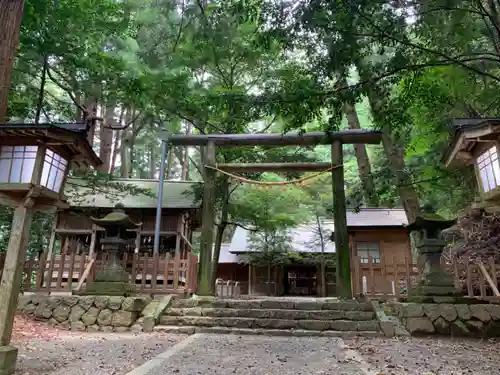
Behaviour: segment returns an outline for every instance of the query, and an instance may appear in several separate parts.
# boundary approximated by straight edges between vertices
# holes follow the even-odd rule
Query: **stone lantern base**
[[[125,296],[131,296],[136,294],[136,286],[130,282],[130,276],[124,269],[106,268],[101,271],[96,272],[95,281],[89,283],[82,294],[89,295]]]

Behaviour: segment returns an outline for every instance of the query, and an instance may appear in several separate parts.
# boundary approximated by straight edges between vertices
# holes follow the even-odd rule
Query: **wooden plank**
[[[43,284],[45,268],[47,256],[47,252],[43,252],[39,260],[38,261],[38,267],[37,271],[36,282],[35,291],[38,292],[42,286]]]
[[[173,289],[176,290],[178,289],[179,279],[179,270],[181,261],[180,254],[178,251],[175,255],[174,264],[174,272],[173,285]]]
[[[29,292],[32,291],[31,288],[31,279],[33,270],[33,266],[35,261],[34,257],[30,257],[25,263],[25,273],[26,277],[25,284],[25,291]]]
[[[371,256],[368,257],[368,262],[370,283],[369,287],[367,289],[371,295],[375,295],[376,291],[375,284],[375,280],[373,262],[373,257]]]
[[[66,289],[68,292],[72,292],[73,276],[75,264],[76,263],[75,260],[76,255],[73,251],[70,255],[69,262],[69,268],[67,278],[67,282]]]
[[[166,253],[164,259],[164,270],[163,268],[164,275],[163,286],[163,290],[167,290],[168,284],[168,280],[169,280],[168,276],[169,268],[169,264],[170,254],[168,253]]]
[[[469,297],[473,297],[474,295],[473,287],[472,282],[473,268],[472,270],[473,265],[469,262],[467,262],[466,265],[466,276],[467,292]]]
[[[95,258],[91,258],[85,269],[83,273],[84,274],[80,276],[79,279],[78,283],[75,289],[77,292],[82,288],[83,284],[86,280],[94,266]]]
[[[479,277],[480,295],[481,297],[485,297],[486,295],[485,280],[484,276],[478,267],[479,270],[478,275],[479,273]]]
[[[94,223],[92,226],[91,236],[91,240],[89,250],[89,257],[91,257],[91,259],[94,255],[97,236],[96,226]]]
[[[60,260],[57,279],[55,287],[55,291],[60,291],[62,288],[61,283],[62,285],[62,278],[64,271],[64,267],[65,263],[66,255],[65,253],[62,253],[60,259]]]
[[[332,168],[332,164],[323,162],[321,163],[241,163],[221,164],[217,164],[217,168],[224,171],[229,172],[249,173],[270,172],[321,172],[326,171]]]
[[[144,253],[143,262],[142,266],[143,265],[141,277],[141,292],[144,292],[146,287],[146,282],[148,263],[149,257],[148,253]]]
[[[137,277],[137,271],[138,261],[139,255],[136,253],[135,252],[132,258],[132,262],[131,279],[133,284],[136,285]]]
[[[412,286],[411,283],[411,276],[410,263],[408,257],[405,257],[405,264],[406,282],[407,296],[410,296],[410,291]]]
[[[496,283],[494,283],[491,277],[487,271],[484,265],[480,260],[478,263],[478,266],[481,272],[483,277],[485,278],[493,292],[494,295],[496,296],[500,296],[500,293],[496,285]],[[481,295],[484,297],[487,294],[485,293]]]
[[[47,276],[44,281],[45,281],[45,286],[47,289],[47,291],[50,291],[52,285],[53,273],[54,265],[56,261],[56,257],[55,253],[52,253],[52,255],[49,260],[49,263],[47,272]]]
[[[394,285],[396,297],[398,298],[400,297],[399,278],[399,270],[395,255],[392,258],[394,273]]]
[[[382,132],[378,131],[354,129],[335,132],[317,132],[274,134],[229,134],[191,135],[169,134],[164,139],[174,146],[204,146],[211,142],[218,146],[226,146],[230,147],[245,146],[289,146],[308,145],[331,144],[336,141],[347,144],[380,144],[382,137]]]
[[[151,280],[151,288],[154,292],[155,291],[157,286],[158,266],[159,266],[160,258],[159,254],[155,253],[153,257],[153,264]]]

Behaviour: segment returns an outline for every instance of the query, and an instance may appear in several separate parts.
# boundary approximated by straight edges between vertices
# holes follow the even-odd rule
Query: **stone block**
[[[139,324],[134,324],[130,329],[131,332],[138,333],[143,331],[143,326],[142,326]]]
[[[437,332],[441,334],[449,334],[450,332],[450,326],[448,322],[445,318],[441,317],[438,317],[434,322],[434,326]]]
[[[49,319],[52,315],[52,307],[45,302],[43,302],[38,305],[37,306],[34,313],[35,317],[39,319]]]
[[[70,317],[70,321],[79,321],[80,319],[86,311],[83,307],[79,305],[76,305],[71,308]]]
[[[129,331],[130,330],[129,327],[121,326],[117,326],[115,327],[114,328],[114,332],[120,333],[124,333]]]
[[[319,310],[321,309],[323,304],[318,302],[309,302],[303,301],[305,302],[295,302],[294,307],[298,310]]]
[[[19,297],[17,307],[17,311],[21,312],[22,311],[23,311],[25,307],[29,304],[31,304],[31,296],[29,295],[19,295]]]
[[[99,308],[95,307],[90,307],[88,311],[81,317],[81,321],[87,326],[90,326],[95,324],[100,313],[100,312]]]
[[[93,305],[95,298],[95,296],[83,296],[79,298],[78,305],[86,311]]]
[[[298,327],[299,322],[294,320],[274,319],[259,319],[255,320],[255,327],[260,328],[285,329],[294,329]]]
[[[423,334],[434,333],[435,329],[431,321],[426,317],[409,317],[406,321],[405,325],[410,334]]]
[[[158,306],[160,305],[161,301],[156,300],[152,300],[154,301],[149,302],[144,308],[141,313],[141,316],[153,316]]]
[[[97,332],[101,329],[100,328],[98,325],[94,324],[95,325],[91,325],[87,327],[87,332]]]
[[[153,332],[155,325],[155,319],[151,316],[146,316],[148,317],[144,317],[144,322],[143,320],[142,327],[144,332]]]
[[[330,324],[330,329],[336,331],[355,331],[359,328],[357,322],[353,321],[341,320],[337,320],[335,321],[331,321]]]
[[[380,326],[379,322],[375,320],[370,320],[372,321],[361,321],[357,322],[357,330],[360,331],[378,331],[380,330]]]
[[[23,312],[24,314],[28,315],[32,315],[34,314],[37,307],[37,305],[31,303],[24,307]]]
[[[107,308],[108,306],[109,301],[110,297],[108,296],[96,296],[94,301],[94,305],[100,310],[103,310]]]
[[[111,325],[115,327],[130,327],[136,321],[138,314],[137,312],[133,312],[129,311],[119,310],[120,311],[115,311],[112,316],[112,320]]]
[[[359,303],[355,300],[348,300],[344,301],[339,301],[338,306],[338,308],[339,310],[348,311],[358,310],[359,308]]]
[[[472,317],[477,319],[483,322],[487,322],[491,320],[491,317],[487,310],[486,311],[485,305],[471,305],[469,306],[471,313]]]
[[[213,318],[211,325],[212,326],[234,327],[241,328],[252,328],[254,321],[253,319],[240,318],[222,317]],[[209,325],[207,324],[194,324],[197,325]]]
[[[101,326],[100,329],[102,332],[109,333],[114,331],[114,328],[115,327],[107,325],[109,326]]]
[[[460,320],[456,320],[450,324],[450,329],[452,337],[453,336],[469,336],[471,333],[465,324]]]
[[[59,324],[58,323],[58,328],[62,329],[63,330],[69,330],[71,326],[71,322],[68,320],[67,320],[63,322]]]
[[[472,317],[471,311],[470,310],[469,305],[463,304],[458,304],[454,306],[457,312],[458,318],[463,321],[470,320]]]
[[[341,305],[340,301],[329,301],[324,303],[323,302],[321,309],[326,310],[341,310]]]
[[[113,311],[109,309],[101,310],[97,318],[97,322],[99,326],[107,326],[111,325],[113,315]]]
[[[490,304],[486,305],[483,305],[485,309],[493,320],[497,321],[500,320],[500,305],[496,304]]]
[[[385,337],[394,337],[396,333],[395,330],[394,324],[391,321],[387,320],[383,320],[379,322],[381,331],[382,331]]]
[[[75,321],[77,322],[71,322],[71,323],[70,327],[71,331],[86,331],[86,327],[84,323],[80,321]]]
[[[299,320],[298,323],[298,327],[307,330],[321,331],[330,329],[330,322],[328,321],[316,320]]]
[[[309,312],[308,311],[309,319],[326,320],[336,320],[343,319],[344,317],[344,312],[339,310],[321,310],[319,311],[313,311]]]
[[[52,317],[58,322],[62,322],[68,319],[70,315],[71,311],[71,307],[65,304],[60,304],[60,305],[56,307],[52,313]]]
[[[374,312],[368,311],[345,311],[344,314],[345,319],[350,320],[360,321],[371,320],[374,318]]]
[[[457,317],[457,312],[453,304],[440,304],[439,307],[440,309],[440,313],[443,318],[449,322],[450,322],[454,321]]]
[[[480,336],[484,335],[485,332],[483,322],[478,320],[467,320],[469,321],[465,321],[465,324],[469,330],[470,331],[475,334]]]
[[[18,352],[18,348],[11,346],[0,346],[0,375],[10,375],[14,374],[15,369],[17,360]]]
[[[66,296],[62,297],[62,303],[67,306],[72,307],[78,304],[80,297],[78,296]]]
[[[60,296],[50,296],[50,297],[46,299],[45,303],[49,308],[53,310],[54,309],[62,302],[63,298]]]
[[[433,303],[431,304],[423,304],[423,309],[425,314],[431,321],[435,321],[437,319],[441,316],[440,305],[438,304]]]
[[[123,301],[124,303],[125,298],[120,296],[113,296],[109,298],[108,304],[108,308],[112,310],[118,310],[121,308]]]
[[[122,304],[122,310],[134,312],[141,312],[148,303],[148,301],[146,298],[138,297],[129,297],[125,298]]]
[[[416,318],[424,316],[424,312],[422,304],[414,303],[405,303],[401,305],[401,311],[402,317],[407,318]]]

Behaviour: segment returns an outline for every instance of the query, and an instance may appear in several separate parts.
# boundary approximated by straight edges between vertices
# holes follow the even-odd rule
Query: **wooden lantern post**
[[[82,123],[78,124],[0,124],[0,204],[15,208],[5,262],[0,285],[0,375],[9,375],[14,372],[18,349],[10,345],[14,318],[21,286],[24,263],[31,225],[34,212],[61,208],[65,199],[63,192],[67,175],[72,162],[79,166],[96,166],[101,163],[86,139],[88,125]]]

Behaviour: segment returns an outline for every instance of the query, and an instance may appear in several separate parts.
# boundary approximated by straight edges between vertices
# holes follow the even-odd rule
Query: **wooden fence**
[[[384,259],[378,264],[370,257],[367,263],[362,263],[358,257],[353,257],[351,265],[353,291],[355,295],[365,295],[377,297],[394,297],[407,296],[420,278],[421,270],[407,258],[402,262],[395,259]],[[470,260],[459,262],[455,260],[451,263],[441,263],[444,271],[453,275],[456,289],[462,291],[466,296],[494,300],[500,300],[499,288],[500,290],[500,262],[490,259],[484,263]]]
[[[24,292],[61,293],[70,293],[82,291],[88,282],[94,281],[96,272],[102,269],[107,259],[105,254],[98,258],[91,257],[84,255],[54,255],[49,260],[43,256],[39,259],[33,257],[25,260],[22,286]],[[131,275],[130,281],[135,284],[139,294],[177,294],[195,291],[196,287],[197,263],[197,256],[189,254],[186,259],[181,258],[179,254],[175,257],[171,257],[167,254],[154,256],[133,254],[125,254],[121,260],[122,265]],[[0,264],[3,268],[5,254],[0,254]]]

